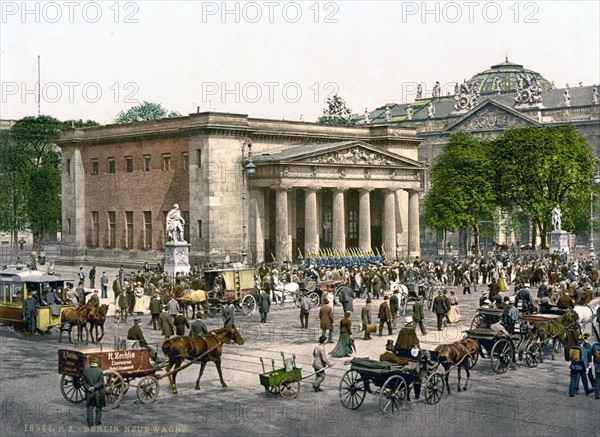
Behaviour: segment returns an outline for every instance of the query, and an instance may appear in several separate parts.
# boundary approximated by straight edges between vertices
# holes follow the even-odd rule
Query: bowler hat
[[[141,322],[141,318],[134,318],[134,323],[138,323]]]

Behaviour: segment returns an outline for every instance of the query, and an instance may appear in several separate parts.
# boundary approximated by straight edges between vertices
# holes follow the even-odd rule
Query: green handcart
[[[262,365],[263,373],[259,374],[261,386],[264,386],[266,394],[278,394],[285,399],[292,399],[297,397],[300,390],[300,382],[302,378],[301,368],[296,367],[296,356],[293,354],[291,359],[286,359],[283,352],[281,352],[284,368],[275,369],[275,361],[271,358],[272,370],[266,372],[263,358],[260,359]]]

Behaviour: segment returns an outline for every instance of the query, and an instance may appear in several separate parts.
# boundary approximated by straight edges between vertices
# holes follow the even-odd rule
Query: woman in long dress
[[[144,312],[144,302],[143,304],[144,289],[142,286],[141,282],[138,282],[136,287],[134,291],[135,301],[134,309],[134,313],[141,314],[145,313]]]
[[[352,334],[351,330],[350,311],[346,311],[344,314],[344,318],[340,321],[340,336],[338,342],[335,347],[330,354],[334,357],[339,358],[344,357],[348,357],[352,353],[351,338]]]
[[[450,290],[450,295],[448,299],[450,304],[450,308],[449,313],[448,315],[451,323],[456,323],[460,321],[460,313],[458,307],[458,299],[456,295],[454,290]]]
[[[499,286],[499,293],[505,293],[507,290],[506,284],[505,271],[503,270],[501,270],[499,276],[498,282]]]

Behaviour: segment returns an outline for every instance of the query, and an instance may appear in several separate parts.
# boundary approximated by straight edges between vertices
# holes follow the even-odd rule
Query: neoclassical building
[[[600,109],[597,86],[580,84],[560,88],[537,72],[516,63],[510,62],[508,59],[460,83],[445,87],[447,95],[443,95],[442,86],[434,86],[432,92],[426,97],[423,92],[414,102],[385,105],[369,113],[369,125],[382,125],[414,129],[421,140],[417,160],[429,167],[446,144],[451,133],[466,132],[479,138],[495,138],[508,129],[531,126],[555,126],[570,125],[575,127],[587,141],[595,155],[600,158]],[[503,226],[504,220],[498,216],[495,236],[487,239],[486,243],[490,243],[492,239],[502,244],[510,244],[519,241],[525,245],[529,239],[528,231],[518,235]],[[421,229],[421,247],[425,255],[438,255],[443,252],[441,236],[428,230]],[[462,255],[469,249],[468,235],[461,233],[460,239],[456,234],[453,242],[455,247],[460,246]],[[580,235],[572,244],[585,245],[588,241],[589,235]],[[365,117],[356,115],[355,119],[360,123],[365,123]],[[427,178],[423,186],[425,192],[428,188]],[[595,210],[596,217],[599,209],[597,203]]]
[[[424,178],[424,167],[418,160],[419,139],[414,129],[385,125],[346,127],[250,118],[246,115],[209,112],[171,119],[64,131],[58,143],[62,153],[62,262],[79,262],[87,258],[113,264],[159,260],[163,255],[166,213],[177,203],[185,220],[185,239],[190,245],[190,261],[234,262],[243,261],[255,263],[320,253],[325,250],[340,253],[357,249],[382,251],[392,258],[408,259],[419,255],[419,196]]]

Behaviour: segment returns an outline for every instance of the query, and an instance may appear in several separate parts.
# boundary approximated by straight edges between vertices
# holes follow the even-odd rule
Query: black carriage
[[[471,323],[471,329],[474,330],[480,328],[490,328],[491,325],[501,320],[502,316],[503,310],[499,308],[479,308],[476,314]]]
[[[437,372],[438,362],[437,352],[414,349],[415,354],[409,350],[401,350],[395,353],[399,358],[403,358],[408,362],[407,366],[384,361],[378,361],[365,358],[354,358],[345,364],[351,363],[351,368],[343,376],[340,382],[339,389],[340,401],[344,407],[354,410],[360,407],[364,401],[367,392],[377,395],[379,399],[379,407],[382,414],[387,415],[398,413],[415,383],[421,383],[425,388],[425,399],[428,404],[435,404],[440,401],[444,390],[444,383],[443,374]],[[421,377],[421,371],[425,371],[425,377]],[[374,391],[372,387],[378,387]]]

